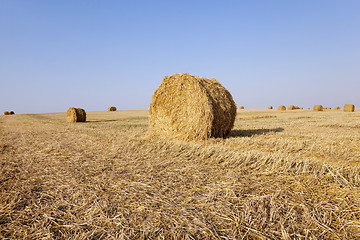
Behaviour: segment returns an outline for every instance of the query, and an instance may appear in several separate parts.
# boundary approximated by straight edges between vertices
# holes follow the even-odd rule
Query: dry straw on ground
[[[354,112],[355,108],[354,104],[345,104],[344,107],[344,112]]]
[[[229,135],[234,124],[236,113],[236,105],[231,95],[216,79],[212,78],[208,79],[184,73],[165,77],[162,82],[153,95],[149,110],[150,116],[150,132],[154,135],[162,135],[167,137],[185,140],[206,139],[210,137],[224,137]]]
[[[268,109],[273,109],[273,107],[272,106],[268,106]]]
[[[279,107],[278,105],[278,110],[286,110],[286,107],[284,105],[280,105]]]
[[[6,112],[5,110],[4,115],[10,115],[10,114],[7,110]]]
[[[321,105],[314,105],[313,110],[316,111],[323,111],[323,106]]]
[[[78,108],[70,107],[67,112],[66,117],[66,121],[69,122],[85,122],[86,120],[86,113],[84,109]]]
[[[112,106],[108,108],[108,111],[116,111],[117,110],[116,107]]]

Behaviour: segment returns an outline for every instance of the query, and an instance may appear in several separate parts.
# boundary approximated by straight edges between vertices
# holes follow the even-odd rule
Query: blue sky
[[[238,106],[243,105],[247,108],[265,108],[269,105],[291,104],[311,108],[315,103],[331,107],[352,103],[360,108],[360,0],[304,0],[300,1],[278,0],[253,0],[249,1],[215,0],[150,1],[64,0],[60,1],[38,0],[0,0],[0,111],[13,110],[17,113],[31,113],[64,112],[71,106],[83,108],[88,111],[106,110],[108,106],[114,105],[120,110],[147,109],[154,91],[160,84],[164,76],[184,72],[204,77],[214,77],[229,90]]]

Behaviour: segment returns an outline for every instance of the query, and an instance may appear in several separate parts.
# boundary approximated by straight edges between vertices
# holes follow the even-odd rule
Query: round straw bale
[[[334,110],[340,110],[340,108],[341,107],[338,106],[334,107]]]
[[[303,110],[303,107],[300,107],[301,110]]]
[[[355,108],[354,104],[345,104],[344,107],[344,112],[354,112]]]
[[[273,109],[273,107],[272,106],[268,106],[268,109]]]
[[[112,106],[108,108],[108,111],[116,111],[117,110],[116,107]]]
[[[9,114],[12,115],[14,114],[14,111],[10,111]]]
[[[323,111],[323,106],[321,105],[314,105],[313,110],[316,111]]]
[[[7,110],[6,112],[5,110],[4,115],[10,115],[10,114]]]
[[[287,108],[287,110],[292,110],[296,109],[294,105],[289,105]]]
[[[244,106],[240,106],[239,109],[244,109]]]
[[[279,107],[278,105],[278,110],[286,110],[286,107],[284,105],[280,105]]]
[[[66,117],[66,121],[69,122],[85,122],[86,120],[86,114],[85,110],[80,108],[76,108],[70,107],[67,112]]]
[[[295,110],[297,110],[301,108],[297,106],[294,106]]]
[[[210,137],[224,137],[229,135],[234,124],[236,113],[236,105],[231,95],[216,79],[212,78],[208,79],[184,73],[185,74],[177,74],[170,76],[166,76],[161,84],[156,90],[153,95],[149,110],[150,118],[150,133],[156,135],[161,135],[166,137],[187,140],[206,139]]]

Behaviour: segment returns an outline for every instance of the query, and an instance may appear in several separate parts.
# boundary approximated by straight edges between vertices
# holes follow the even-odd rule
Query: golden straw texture
[[[314,105],[313,110],[316,111],[323,111],[323,106],[321,105]]]
[[[70,107],[67,112],[66,117],[66,121],[69,122],[85,122],[86,120],[86,114],[85,110],[80,108],[76,108]]]
[[[286,107],[284,105],[280,105],[279,107],[278,105],[278,110],[286,110]]]
[[[354,112],[355,108],[354,104],[345,104],[344,107],[344,112]]]
[[[289,105],[287,108],[287,110],[295,110],[297,108],[293,105]]]
[[[210,137],[225,137],[229,135],[234,124],[236,113],[236,105],[231,95],[216,79],[212,78],[208,79],[184,73],[185,74],[177,74],[170,76],[166,76],[161,84],[153,94],[149,110],[150,116],[150,133],[153,135],[161,135],[170,138],[185,140],[195,140],[200,139],[204,140]]]

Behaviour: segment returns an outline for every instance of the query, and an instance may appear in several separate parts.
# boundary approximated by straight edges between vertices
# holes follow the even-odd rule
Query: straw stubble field
[[[360,155],[360,112],[348,113],[341,111],[314,112],[309,110],[280,111],[274,110],[241,110],[236,117],[235,126],[229,138],[192,142],[156,139],[148,136],[148,111],[87,112],[87,123],[65,123],[65,113],[0,116],[0,156],[1,162],[0,183],[0,238],[5,239],[353,239],[360,238],[360,179],[358,170]]]

